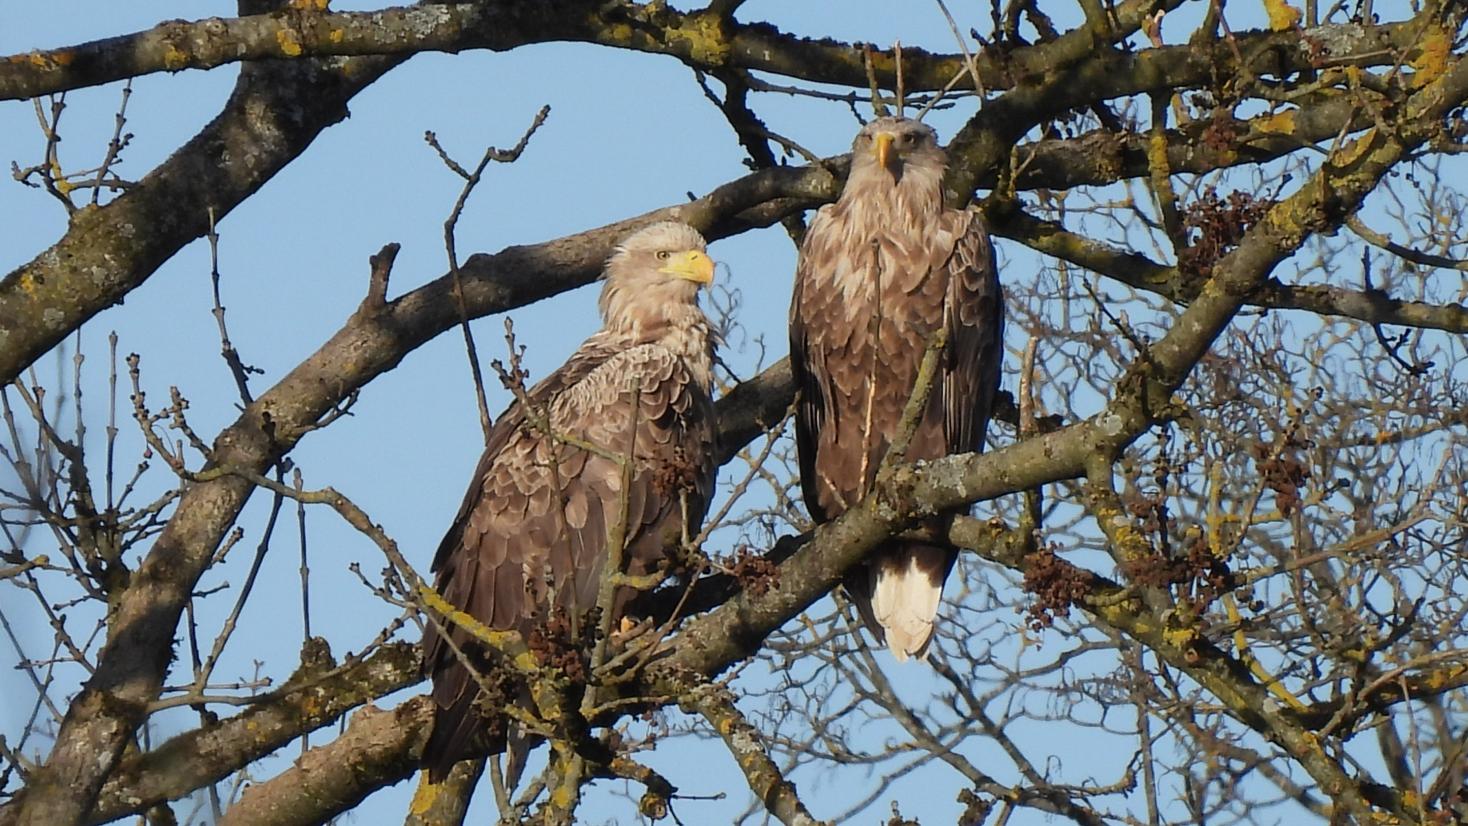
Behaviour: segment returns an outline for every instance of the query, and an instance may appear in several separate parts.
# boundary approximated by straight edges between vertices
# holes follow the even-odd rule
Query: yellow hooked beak
[[[668,261],[659,271],[703,285],[707,285],[712,282],[714,273],[714,262],[703,252],[696,250],[690,250],[684,252],[672,254]]]
[[[882,132],[875,135],[874,153],[878,164],[884,168],[891,169],[891,163],[894,154],[892,148],[895,136],[890,133]]]

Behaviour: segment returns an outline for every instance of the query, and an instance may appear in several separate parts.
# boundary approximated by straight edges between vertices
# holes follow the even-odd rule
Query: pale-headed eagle
[[[941,186],[947,161],[931,127],[907,118],[882,117],[866,125],[854,140],[850,173],[839,200],[818,210],[800,249],[791,312],[791,360],[798,390],[797,439],[804,500],[818,523],[835,518],[866,495],[894,437],[914,385],[927,343],[940,327],[948,331],[940,371],[905,457],[910,462],[981,449],[999,382],[1002,357],[1003,302],[993,251],[983,220],[976,211],[945,208]],[[927,652],[944,582],[957,556],[952,548],[912,541],[891,541],[846,576],[845,586],[870,631],[901,661]]]
[[[556,607],[574,618],[596,606],[610,536],[623,536],[625,572],[636,576],[653,572],[684,533],[699,530],[715,480],[715,426],[711,395],[711,372],[716,333],[697,303],[698,288],[711,282],[713,269],[700,233],[685,224],[663,221],[626,237],[608,260],[599,304],[605,327],[584,342],[567,362],[527,392],[527,405],[515,401],[497,420],[462,504],[435,557],[436,587],[446,600],[495,630],[516,630],[527,639]],[[432,782],[441,781],[455,762],[471,754],[476,739],[503,746],[504,729],[485,735],[486,721],[474,704],[481,687],[432,625],[425,637],[425,669],[432,677],[436,716],[423,758]],[[493,662],[467,632],[454,628],[449,637],[479,665]],[[635,592],[623,587],[612,610],[618,615]]]

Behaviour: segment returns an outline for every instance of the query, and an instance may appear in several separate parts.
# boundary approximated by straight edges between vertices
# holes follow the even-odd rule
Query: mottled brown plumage
[[[530,410],[516,401],[497,419],[464,500],[434,559],[437,589],[449,601],[495,630],[517,630],[524,636],[543,624],[552,606],[576,616],[595,606],[610,532],[624,525],[626,570],[636,575],[653,571],[686,529],[697,532],[714,484],[714,420],[709,388],[715,333],[697,304],[697,290],[713,276],[702,236],[684,224],[665,221],[627,237],[608,261],[600,304],[605,327],[584,342],[568,361],[527,393]],[[436,717],[423,759],[435,783],[484,736],[486,723],[473,705],[480,688],[444,639],[430,629],[425,638],[425,670],[432,675]],[[449,637],[479,663],[491,662],[468,634],[454,629]],[[620,456],[634,458],[630,484],[624,485]],[[487,742],[492,749],[505,736],[501,719]],[[553,440],[535,421],[545,416],[553,433],[572,442]],[[634,592],[624,588],[612,610],[620,612]]]
[[[791,311],[791,358],[799,393],[797,434],[804,499],[814,519],[823,522],[837,517],[866,494],[895,434],[929,339],[942,326],[948,334],[941,372],[905,457],[911,462],[981,449],[999,379],[1002,359],[1003,298],[986,229],[977,211],[946,209],[941,198],[946,159],[930,127],[904,118],[879,118],[861,130],[854,141],[850,175],[839,201],[818,210],[801,247]],[[900,660],[927,652],[943,583],[956,558],[950,547],[896,540],[880,548],[844,582],[869,629]]]

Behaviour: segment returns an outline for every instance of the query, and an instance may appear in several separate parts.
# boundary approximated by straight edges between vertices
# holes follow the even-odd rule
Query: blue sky
[[[422,140],[429,129],[460,162],[471,163],[487,145],[512,146],[541,105],[550,104],[551,116],[517,164],[493,166],[458,225],[460,255],[553,238],[671,204],[744,174],[743,153],[718,111],[703,96],[688,69],[671,59],[573,44],[548,44],[501,54],[422,55],[393,71],[351,102],[351,119],[325,132],[305,154],[219,224],[222,287],[232,338],[247,362],[265,371],[253,381],[258,394],[321,344],[358,305],[367,283],[367,257],[389,242],[401,243],[391,295],[432,280],[446,271],[441,227],[461,186]],[[454,331],[426,345],[364,391],[353,416],[307,438],[293,454],[309,488],[332,484],[365,508],[424,571],[479,455],[479,424],[461,338]],[[82,350],[88,448],[98,455],[106,419],[107,334],[117,331],[120,351],[142,355],[143,383],[156,406],[174,384],[192,401],[191,420],[198,432],[211,435],[236,416],[234,385],[220,357],[210,295],[208,248],[198,241],[175,256],[125,302],[92,320],[62,358]],[[391,616],[346,568],[355,561],[371,576],[383,566],[378,551],[323,509],[309,512],[314,632],[329,638],[338,657],[365,644]],[[232,14],[233,3],[0,2],[0,55],[69,44],[150,27],[161,20]],[[134,82],[127,129],[136,136],[118,173],[140,178],[214,115],[230,90],[237,68],[144,77]],[[278,681],[293,667],[300,638],[294,524],[281,528],[219,675],[223,679],[249,677],[258,659]],[[842,3],[765,1],[744,4],[741,19],[769,19],[796,33],[952,50],[952,37],[935,4]],[[744,296],[739,320],[751,336],[765,336],[771,360],[784,354],[784,323],[795,250],[777,227],[714,244],[719,280]],[[594,287],[511,313],[535,379],[555,368],[596,325]],[[691,794],[730,791],[731,800],[683,803],[678,810],[688,822],[726,822],[745,808],[743,782],[719,746],[679,744],[652,759]],[[62,234],[67,220],[58,203],[7,178],[0,181],[0,273],[29,260]],[[823,156],[844,151],[856,126],[845,106],[762,94],[755,106],[771,127]],[[93,167],[104,153],[121,88],[117,85],[68,93],[61,161],[66,169]],[[30,103],[0,102],[0,161],[34,164],[43,145]],[[916,779],[894,787],[906,813],[929,823],[951,822],[959,810],[950,793],[964,784],[950,772],[934,796]],[[265,497],[257,495],[240,522],[248,534],[228,567],[208,573],[200,588],[239,583],[264,521]],[[51,635],[37,611],[8,592],[5,608],[32,657],[45,657]],[[409,783],[373,797],[356,822],[389,822],[404,810]],[[1054,748],[1104,778],[1117,771],[1115,754],[1075,752],[1073,731]],[[474,323],[482,359],[503,356],[500,317]],[[809,800],[822,816],[853,798],[853,790],[811,783]],[[946,140],[973,108],[963,104],[929,117]],[[601,793],[582,812],[592,824],[627,813]],[[0,670],[0,696],[30,698],[32,690],[21,674]],[[920,670],[895,673],[903,692],[930,693],[935,687]],[[0,731],[17,731],[28,704],[0,703]],[[755,371],[756,347],[723,353],[742,376]],[[229,608],[228,596],[202,601],[201,622],[217,621]],[[983,768],[1005,779],[1006,764],[985,757],[985,743],[966,749]],[[120,466],[132,467],[140,442],[124,425]],[[194,720],[162,715],[158,736]],[[43,377],[56,376],[58,361],[50,356],[35,368]],[[170,483],[156,466],[147,477],[157,491]],[[508,401],[490,380],[492,413]],[[1041,823],[1040,816],[1021,811],[1010,823]],[[257,775],[267,778],[284,764],[268,760]],[[964,24],[988,30],[987,11]]]
[[[307,152],[219,224],[223,298],[233,339],[246,361],[266,371],[253,382],[258,393],[320,345],[358,304],[366,284],[367,258],[387,242],[401,243],[392,294],[432,280],[446,270],[441,227],[461,186],[422,140],[429,129],[460,162],[471,163],[487,145],[512,146],[541,105],[551,105],[550,117],[518,163],[492,167],[458,225],[460,255],[557,237],[680,201],[744,174],[743,153],[718,111],[703,96],[689,71],[675,60],[574,44],[549,44],[502,54],[422,55],[390,73],[351,102],[351,119],[325,132]],[[365,508],[424,569],[480,452],[479,426],[461,340],[455,332],[423,347],[364,391],[354,416],[306,439],[293,455],[310,487],[333,484]],[[116,330],[120,352],[142,355],[143,385],[156,405],[174,384],[192,401],[191,422],[200,433],[214,433],[236,415],[233,384],[220,357],[210,295],[208,248],[199,241],[180,252],[125,301],[87,324],[81,335],[88,447],[99,456],[105,422],[106,336]],[[326,636],[339,656],[364,645],[393,613],[374,601],[346,567],[357,561],[370,576],[383,567],[377,551],[325,510],[309,512],[314,632]],[[151,27],[161,20],[232,14],[232,3],[6,2],[0,5],[0,54],[64,45]],[[126,129],[135,135],[118,172],[139,178],[214,116],[238,72],[232,68],[143,77],[134,82]],[[257,659],[279,681],[293,666],[300,637],[294,524],[280,530],[218,675],[227,680],[251,676]],[[781,356],[794,249],[779,227],[715,244],[720,283],[743,292],[742,325],[768,340],[771,359]],[[740,12],[744,20],[772,18],[789,31],[887,43],[896,39],[947,50],[952,39],[936,7],[916,6],[897,15],[886,2],[848,3],[834,16],[825,3],[750,2]],[[534,377],[545,376],[597,325],[594,287],[511,313]],[[54,200],[8,179],[0,182],[0,272],[27,261],[62,234],[67,219]],[[856,126],[845,107],[763,94],[755,102],[771,127],[824,156],[844,151]],[[95,166],[111,134],[120,84],[68,93],[60,157],[67,170]],[[731,801],[681,804],[679,811],[693,821],[725,822],[745,807],[742,780],[716,744],[671,749],[655,763],[708,760],[717,772],[691,779],[672,764],[669,775],[693,794],[731,790]],[[42,141],[30,103],[0,103],[0,160],[29,165],[38,159]],[[207,574],[200,588],[240,583],[264,521],[266,498],[257,494],[240,523],[248,533],[228,566]],[[7,597],[6,609],[33,657],[46,657],[50,633],[33,605]],[[409,783],[369,800],[360,823],[403,812]],[[474,324],[484,359],[503,355],[499,317]],[[0,671],[0,693],[13,698],[33,696],[22,674]],[[914,803],[912,814],[952,819],[955,804],[949,799]],[[0,727],[17,730],[29,703],[0,706]],[[582,812],[590,823],[625,812],[600,798]],[[228,612],[230,596],[201,601],[204,625]],[[723,354],[745,376],[755,369],[753,347]],[[118,455],[134,463],[139,441],[125,425]],[[812,792],[817,809],[847,797],[839,788]],[[164,715],[155,734],[193,724],[194,717]],[[157,466],[145,477],[157,490],[171,483]],[[58,362],[51,356],[36,365],[42,376],[55,376]],[[963,115],[933,118],[947,136]],[[491,408],[497,412],[508,400],[491,382]],[[271,775],[281,764],[266,762],[257,776]],[[61,682],[82,676],[62,669]]]

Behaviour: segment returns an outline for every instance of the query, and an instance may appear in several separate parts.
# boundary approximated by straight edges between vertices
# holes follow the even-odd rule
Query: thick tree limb
[[[1427,140],[1437,117],[1464,98],[1464,70],[1457,65],[1442,81],[1417,97],[1418,111],[1403,123],[1404,142],[1374,132],[1357,145],[1340,169],[1328,168],[1321,173],[1321,187],[1309,186],[1271,210],[1270,217],[1214,269],[1215,274],[1169,335],[1157,344],[1150,356],[1148,369],[1137,372],[1107,410],[1086,422],[979,457],[951,457],[930,464],[924,473],[897,468],[865,503],[819,531],[781,568],[781,587],[759,598],[741,593],[711,614],[691,620],[684,628],[677,652],[652,670],[673,677],[684,669],[712,675],[752,652],[763,637],[827,591],[845,569],[897,529],[924,514],[1079,474],[1091,454],[1115,454],[1166,411],[1168,400],[1197,359],[1275,266],[1302,243],[1316,225],[1328,193],[1331,208],[1349,213],[1407,148]],[[1227,693],[1227,680],[1210,687]]]
[[[887,537],[920,519],[972,502],[1081,474],[1091,461],[1110,462],[1154,422],[1169,415],[1172,395],[1254,290],[1330,216],[1343,221],[1400,159],[1435,133],[1437,120],[1468,97],[1468,62],[1458,62],[1409,101],[1391,133],[1377,128],[1346,146],[1307,184],[1275,206],[1235,249],[1216,264],[1209,280],[1170,330],[1122,380],[1106,409],[1084,422],[986,454],[951,456],[928,463],[923,469],[897,468],[880,475],[872,494],[842,516],[816,530],[810,541],[780,567],[780,587],[760,596],[742,592],[717,609],[686,623],[674,654],[649,668],[648,680],[675,694],[676,674],[689,671],[712,676],[752,653],[766,636],[830,589],[844,571]],[[1204,659],[1189,672],[1241,719],[1254,721],[1310,773],[1320,785],[1358,818],[1369,814],[1373,804],[1324,752],[1313,734],[1275,709],[1265,689],[1224,659]],[[1185,640],[1170,639],[1152,617],[1112,606],[1102,619],[1140,638],[1164,656],[1185,662],[1191,657]]]
[[[378,764],[396,767],[389,773],[356,779],[355,764],[345,761],[334,766],[337,777],[327,777],[323,763],[313,780],[317,787],[330,786],[334,800],[349,800],[356,785],[387,784],[409,777],[432,716],[426,713],[396,717],[392,724],[403,727],[402,736],[379,744],[383,752]],[[1128,596],[1131,589],[1082,568],[1075,573],[1084,583],[1084,608],[1099,621],[1149,645],[1168,646],[1164,626],[1135,620],[1139,606]],[[1025,534],[992,521],[963,517],[955,520],[948,538],[955,545],[976,551],[981,557],[1021,573],[1027,569]],[[1468,674],[1461,666],[1451,665],[1406,677],[1406,694],[1398,681],[1383,682],[1376,693],[1359,699],[1358,714],[1379,713],[1409,698],[1436,696],[1464,684]],[[147,777],[163,767],[151,754],[121,768],[119,777],[138,776],[144,785],[127,785],[110,782],[104,792],[105,811],[99,811],[91,822],[101,822],[141,811],[146,806],[141,802],[121,807],[106,806],[105,799],[128,800],[135,794],[150,795]],[[205,738],[228,744],[241,736],[239,726],[248,726],[248,712],[208,732],[183,735],[160,749],[179,751],[178,763],[199,749],[208,750],[197,742]],[[1326,703],[1294,716],[1308,730],[1319,730],[1340,712],[1340,703]],[[1197,666],[1187,660],[1201,653],[1206,660],[1230,658],[1210,645],[1195,643],[1192,655],[1182,649],[1170,650],[1169,662],[1188,672]],[[215,778],[179,778],[167,789],[166,798],[178,798]],[[286,790],[290,784],[277,778],[262,784],[269,799],[294,794]],[[1233,666],[1230,679],[1253,681],[1246,668]],[[293,739],[293,734],[267,743],[261,751],[273,751]],[[1252,715],[1242,719],[1251,726],[1263,727],[1263,720]],[[415,667],[407,667],[414,681],[418,680]],[[331,743],[317,749],[335,749]],[[1118,617],[1129,618],[1113,626]]]
[[[294,826],[298,824],[321,823],[356,806],[371,793],[410,776],[417,770],[418,759],[432,720],[433,701],[425,696],[412,699],[389,711],[370,706],[354,714],[346,733],[329,743],[308,751],[289,769],[269,781],[251,786],[218,823],[222,826]]]
[[[305,74],[313,94],[295,95],[288,88],[237,95],[223,116],[125,195],[106,206],[79,212],[70,231],[57,245],[0,281],[0,384],[9,380],[91,316],[123,298],[174,252],[206,231],[209,207],[219,219],[309,145],[319,130],[345,116],[344,102],[400,58]],[[1077,51],[1067,38],[1031,48],[1068,67],[1031,88],[1019,89],[988,107],[953,142],[950,182],[955,199],[965,201],[976,188],[995,185],[994,170],[1004,168],[1016,140],[1035,123],[1092,99],[1207,84],[1221,72],[1238,71],[1237,54],[1259,62],[1251,71],[1307,68],[1318,62],[1378,63],[1407,48],[1414,28],[1403,24],[1364,30],[1343,26],[1312,32],[1311,46],[1271,41],[1290,35],[1278,33],[1241,36],[1241,48],[1177,46],[1132,53]],[[1100,134],[1072,143],[1040,142],[1019,186],[1061,188],[1140,174],[1146,165],[1133,140]],[[501,7],[460,4],[394,12],[400,26],[435,11],[452,31],[493,30],[486,48],[511,48],[539,31],[555,40],[575,14],[556,15],[552,7],[528,4],[529,10],[487,11]],[[1309,141],[1343,116],[1335,103],[1319,114],[1275,118],[1236,150],[1200,150],[1188,142],[1168,149],[1175,170],[1203,171],[1289,150],[1291,140]],[[794,172],[762,202],[751,202],[746,216],[724,216],[713,234],[762,226],[835,196],[836,183],[827,176]],[[709,39],[723,29],[709,29],[701,18],[664,11],[648,24],[662,27],[663,38],[650,41],[645,34],[607,35],[606,45],[664,51],[704,68],[718,68],[708,55],[728,53],[727,45],[693,47],[691,31]],[[293,11],[246,18],[276,41],[284,25],[300,25],[330,40],[329,15]],[[164,25],[128,48],[178,48],[179,25],[192,37],[212,42],[210,23]],[[102,59],[52,56],[0,61],[0,74],[26,66],[90,66]],[[256,123],[241,115],[251,104],[273,113],[304,113],[299,119],[280,118],[267,133],[255,134]],[[1149,2],[1119,6],[1118,19],[1131,26]],[[625,32],[625,27],[586,24],[591,32]],[[819,49],[844,48],[859,66],[859,50],[824,43]],[[832,71],[827,63],[812,59],[809,72]],[[127,49],[110,41],[92,50]],[[225,154],[239,164],[219,165]]]
[[[1139,253],[1122,250],[1069,231],[1058,224],[1018,210],[1009,210],[991,222],[991,229],[1000,236],[1015,240],[1037,251],[1071,263],[1185,306],[1197,297],[1203,285],[1172,266],[1160,264]],[[1269,277],[1249,295],[1248,304],[1262,308],[1303,310],[1322,315],[1349,318],[1373,324],[1383,323],[1460,333],[1468,332],[1468,307],[1454,303],[1439,305],[1394,298],[1380,291],[1360,291],[1327,285],[1288,285]]]
[[[174,800],[225,777],[291,743],[302,735],[329,725],[353,708],[422,681],[418,646],[396,643],[385,646],[366,659],[322,674],[315,669],[303,669],[277,691],[267,695],[241,713],[210,727],[184,733],[119,766],[104,786],[89,823],[105,823],[124,816],[141,814],[156,803]]]
[[[1468,97],[1468,71],[1455,62],[1384,121],[1334,155],[1311,184],[1276,206],[1235,251],[1217,263],[1173,328],[1128,374],[1105,411],[1084,422],[981,457],[949,457],[919,469],[898,467],[883,473],[875,495],[820,531],[782,567],[781,587],[761,596],[742,593],[709,614],[688,622],[676,653],[649,671],[651,681],[670,686],[688,669],[711,676],[755,650],[767,634],[827,591],[843,571],[878,543],[917,519],[959,504],[1079,474],[1090,463],[1110,460],[1168,411],[1172,394],[1238,310],[1265,284],[1272,270],[1316,230],[1338,226],[1396,161],[1431,137],[1446,112]],[[49,763],[34,775],[23,799],[0,810],[0,822],[71,823],[81,820],[162,686],[182,606],[253,488],[247,481],[229,476],[192,486],[117,604],[96,671],[68,712]],[[138,283],[197,228],[159,206],[123,198],[105,208],[84,212],[56,250],[43,257],[0,283],[0,328],[9,339],[0,342],[0,377],[11,377],[57,338]],[[329,342],[250,407],[213,445],[217,463],[259,471],[280,458],[345,396],[398,363],[405,353],[458,321],[442,280],[390,303],[366,303]],[[610,245],[632,222],[533,247],[515,247],[465,262],[465,302],[476,316],[544,297],[593,278]],[[1118,59],[1109,55],[1071,66],[978,117],[959,145],[958,190],[965,194],[996,161],[1006,136],[1066,107],[1071,89],[1102,90]],[[777,170],[720,189],[719,196],[655,213],[655,217],[681,217],[715,235],[829,198],[836,183],[821,171]],[[279,123],[252,138],[279,150],[268,158],[282,164],[301,151],[359,87],[318,66],[303,64],[285,70],[253,68],[246,72],[235,100],[248,95],[267,111],[323,93],[328,104],[283,139]],[[1190,673],[1234,711],[1254,721],[1308,770],[1324,790],[1358,815],[1370,806],[1298,723],[1254,703],[1253,683],[1206,658]],[[136,242],[111,237],[136,217],[159,219],[166,238]],[[1141,637],[1160,632],[1155,618],[1131,613],[1107,619]],[[265,175],[212,181],[242,199],[273,171],[267,163]],[[211,190],[188,181],[173,181],[184,203],[202,204]],[[1195,650],[1163,633],[1158,651],[1172,658]],[[634,28],[628,47],[637,49],[649,30]],[[329,801],[361,799],[339,791],[322,794]],[[196,162],[219,156],[200,146]],[[368,73],[388,68],[384,59],[367,66]],[[156,210],[129,218],[129,209]]]
[[[232,476],[192,486],[118,603],[111,635],[99,658],[97,672],[71,706],[52,763],[35,776],[23,799],[0,810],[0,823],[19,815],[18,806],[40,806],[42,824],[76,822],[85,814],[70,808],[93,796],[62,795],[63,785],[47,785],[48,772],[75,786],[86,780],[99,786],[112,767],[95,756],[110,753],[115,761],[126,738],[143,720],[147,704],[156,697],[172,653],[173,631],[194,584],[212,559],[212,552],[254,488],[246,481]],[[389,304],[366,303],[325,346],[250,406],[214,443],[217,462],[262,473],[350,392],[396,364],[407,352],[458,322],[448,276]],[[697,201],[536,247],[512,247],[496,255],[474,255],[462,267],[465,303],[475,316],[524,304],[593,279],[615,243],[634,225],[676,217],[704,227],[766,199],[765,185],[791,176],[780,169],[739,181]]]
[[[1241,35],[1233,39],[1129,52],[1110,50],[1096,52],[1087,59],[1055,67],[1036,82],[1020,86],[985,106],[949,144],[950,169],[945,184],[950,204],[965,204],[982,180],[995,169],[1005,169],[1020,138],[1043,117],[1053,117],[1078,106],[1130,95],[1170,92],[1193,87],[1209,87],[1221,77],[1304,71],[1326,64],[1364,65],[1411,50],[1423,27],[1423,18],[1388,27],[1333,26],[1312,30],[1308,40],[1276,41],[1277,33]],[[1332,116],[1306,116],[1297,124],[1280,117],[1272,128],[1314,131]],[[1124,4],[1117,12],[1132,30],[1141,23],[1132,12],[1152,10]],[[1145,158],[1133,159],[1135,175],[1145,174]],[[1203,158],[1183,159],[1182,170],[1198,166]],[[1214,153],[1215,160],[1224,161],[1227,155]]]
[[[329,69],[304,62],[282,70],[244,70],[225,111],[170,160],[111,205],[78,213],[67,236],[49,251],[0,282],[0,375],[7,381],[76,326],[138,285],[182,244],[208,230],[208,203],[221,215],[240,202],[310,143],[321,129],[346,115],[345,101],[392,65],[385,58],[363,58],[361,63]],[[161,687],[180,613],[222,533],[209,542],[198,520],[174,520],[113,607],[108,643],[100,654],[96,671],[70,705],[47,764],[31,776],[23,800],[0,809],[0,823],[18,813],[21,824],[65,824],[81,822]],[[266,436],[268,423],[255,417],[255,436]],[[312,108],[297,106],[301,100],[313,100]]]
[[[330,68],[303,63],[284,69],[244,71],[223,111],[194,138],[120,197],[105,206],[84,208],[74,214],[66,235],[51,248],[0,280],[0,384],[6,383],[89,318],[120,301],[182,247],[208,232],[211,209],[217,222],[306,149],[323,129],[347,117],[347,101],[395,64],[385,58],[364,58]]]
[[[461,826],[486,765],[486,757],[457,762],[441,783],[429,783],[426,770],[419,772],[419,784],[404,820],[404,826]]]
[[[71,46],[11,56],[0,62],[0,100],[28,98],[161,72],[214,68],[231,62],[375,55],[403,57],[422,52],[457,52],[475,49],[506,50],[535,43],[575,41],[668,55],[706,71],[721,68],[753,70],[801,80],[867,89],[868,80],[861,45],[797,37],[764,23],[741,23],[713,10],[677,11],[660,5],[602,4],[600,8],[571,0],[532,3],[435,3],[370,12],[324,12],[295,9],[242,17],[167,22],[145,31]],[[1314,43],[1326,49],[1327,65],[1384,65],[1393,61],[1386,49],[1411,46],[1400,23],[1370,28],[1354,25],[1237,34],[1237,49],[1216,41],[1209,50],[1190,44],[1153,48],[1139,71],[1163,82],[1180,64],[1229,74],[1238,55],[1244,55],[1253,74],[1322,67]],[[975,57],[986,90],[1005,90],[1102,52],[1097,41],[1115,42],[1138,29],[1159,3],[1133,1],[1115,7],[1112,26],[1100,37],[1084,26],[1051,41]],[[904,50],[904,82],[910,91],[935,91],[959,77],[954,89],[973,90],[963,54],[938,54],[911,47]],[[895,65],[890,54],[872,54],[872,67],[878,82],[889,89],[895,86]],[[1136,93],[1125,73],[1116,79],[1115,95]],[[1176,8],[1180,0],[1159,4]]]
[[[404,58],[419,52],[457,52],[467,47],[505,49],[533,42],[563,39],[575,18],[552,3],[449,3],[391,8],[380,11],[328,13],[291,9],[242,17],[165,22],[148,30],[67,47],[11,56],[0,63],[0,100],[25,99],[154,73],[213,68],[237,62],[376,55]]]
[[[1340,135],[1354,133],[1370,124],[1352,101],[1342,96],[1311,102],[1308,108],[1287,108],[1245,119],[1227,117],[1189,122],[1184,128],[1165,131],[1168,170],[1173,174],[1191,173],[1198,174],[1281,158]],[[1014,184],[1017,190],[1049,189],[1060,190],[1086,185],[1106,185],[1123,179],[1144,178],[1149,172],[1148,136],[1136,131],[1121,132],[1099,129],[1068,139],[1044,139],[1019,146],[1015,156],[1021,168]],[[981,178],[980,188],[992,187],[992,178]]]
[[[701,684],[685,692],[680,702],[686,710],[703,716],[723,741],[746,778],[751,790],[771,814],[787,826],[821,826],[799,798],[795,785],[787,780],[768,754],[757,729],[749,723],[738,709],[728,688],[717,684]]]
[[[685,13],[662,7],[605,4],[600,8],[562,0],[537,3],[439,3],[369,12],[320,12],[295,9],[230,19],[167,22],[149,30],[68,47],[14,55],[0,63],[0,100],[28,98],[160,72],[211,68],[237,61],[371,55],[405,56],[421,52],[457,52],[470,49],[504,50],[531,43],[572,40],[671,55],[705,69],[729,66],[862,89],[868,84],[862,49],[856,45],[800,38],[762,23],[742,24],[709,9]],[[1053,42],[1014,50],[998,61],[981,55],[978,62],[987,89],[1008,89],[1014,78],[1034,75],[1083,56],[1092,46],[1089,31]],[[905,63],[905,81],[912,90],[937,90],[966,68],[962,54],[939,55],[908,48]],[[874,55],[873,67],[880,82],[892,86],[896,68],[889,55]],[[1134,2],[1127,10],[1132,14],[1143,5]]]
[[[103,788],[96,808],[86,822],[101,823],[146,811],[150,806],[182,797],[280,749],[304,734],[334,723],[345,711],[422,681],[417,647],[399,643],[386,646],[368,659],[330,672],[324,679],[314,672],[299,671],[286,685],[243,712],[209,728],[185,733],[118,767]],[[783,416],[794,392],[787,360],[783,360],[742,384],[718,403],[721,444],[730,455]],[[410,736],[402,741],[405,749],[415,744]]]
[[[719,466],[726,464],[756,436],[780,424],[793,401],[794,382],[788,357],[777,362],[756,376],[741,383],[720,400],[717,405],[719,420]]]
[[[1259,306],[1283,309],[1295,309],[1350,318],[1373,324],[1390,324],[1460,333],[1468,332],[1468,305],[1457,303],[1437,305],[1394,298],[1379,290],[1359,291],[1328,285],[1293,285],[1280,283],[1277,279],[1270,279],[1257,290],[1254,297]]]

